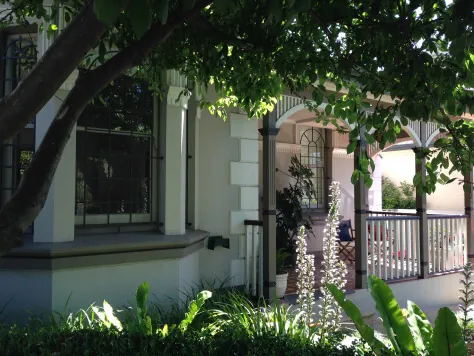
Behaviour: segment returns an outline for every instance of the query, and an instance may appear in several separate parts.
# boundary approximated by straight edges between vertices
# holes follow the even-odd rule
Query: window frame
[[[75,196],[75,206],[74,210],[75,226],[76,230],[98,229],[111,230],[116,226],[137,226],[137,228],[144,226],[149,226],[153,228],[158,226],[159,191],[158,187],[159,171],[159,165],[158,161],[159,151],[159,100],[157,96],[153,94],[153,128],[151,134],[145,134],[135,131],[126,131],[114,133],[111,129],[93,128],[90,129],[83,126],[76,125],[76,131],[100,133],[116,135],[128,135],[149,137],[151,141],[151,150],[149,158],[150,172],[150,189],[151,187],[150,200],[150,213],[119,213],[97,214],[85,214],[77,215],[77,199]],[[74,186],[77,194],[77,164]],[[77,141],[76,143],[76,163],[77,161]]]
[[[36,150],[36,117],[21,130],[17,134],[14,138],[0,145],[0,158],[1,162],[0,171],[0,205],[3,206],[9,201],[15,192],[21,180],[22,174],[22,169],[27,169],[22,166],[21,155],[23,151],[31,152],[31,158]],[[7,53],[10,47],[15,41],[22,40],[28,41],[28,47],[20,47],[21,54],[26,54],[25,58],[29,61],[34,59],[29,54],[30,49],[34,49],[35,53],[35,58],[34,63],[38,62],[38,35],[36,26],[31,26],[23,27],[20,26],[12,28],[6,28],[0,32],[0,47],[1,51],[0,62],[0,71],[2,78],[2,84],[0,88],[0,98],[12,92],[17,85],[23,78],[23,76],[17,77],[18,72],[17,67],[10,69],[14,70],[8,74],[13,78],[8,79],[7,70],[7,60],[19,60],[21,57],[17,56],[9,57]],[[31,130],[32,138],[30,142],[25,144],[20,142],[20,136],[27,133],[27,130]],[[33,235],[34,231],[34,221],[26,230],[25,235]],[[14,78],[17,83],[14,86],[10,84],[10,90],[7,89],[8,82]],[[6,181],[10,181],[8,187]]]
[[[303,198],[301,203],[305,205],[306,210],[318,212],[325,212],[328,208],[327,183],[327,161],[326,138],[326,129],[317,127],[299,125],[298,129],[300,149],[300,163],[313,171],[314,170],[320,170],[320,174],[315,174],[312,179],[316,194],[316,201],[321,200],[322,204],[312,204],[308,198]],[[320,153],[320,157],[313,157],[309,155],[311,145],[314,144],[315,153]],[[310,163],[310,159],[319,160],[322,167],[318,167],[318,164],[313,164],[317,167],[313,167]],[[305,136],[307,140],[307,144],[302,143]],[[311,130],[311,138],[306,134]],[[304,163],[302,158],[306,158],[308,162]],[[315,132],[318,138],[314,141]],[[318,145],[319,140],[322,144]]]

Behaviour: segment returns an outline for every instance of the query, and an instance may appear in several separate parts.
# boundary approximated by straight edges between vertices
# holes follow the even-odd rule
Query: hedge
[[[129,334],[110,331],[83,330],[70,333],[53,331],[45,329],[29,333],[20,328],[0,328],[0,356],[12,355],[16,356],[47,355],[63,356],[68,355],[179,355],[187,356],[211,355],[275,355],[302,356],[306,355],[347,356],[352,356],[358,353],[352,348],[333,346],[316,346],[307,342],[299,341],[286,336],[278,336],[268,335],[242,339],[227,333],[220,333],[215,336],[209,335],[203,336],[193,332],[171,334],[164,338],[160,336],[148,336],[140,334]]]

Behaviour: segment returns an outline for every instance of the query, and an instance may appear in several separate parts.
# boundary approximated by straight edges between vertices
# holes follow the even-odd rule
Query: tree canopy
[[[81,66],[91,69],[81,73],[62,105],[35,155],[16,193],[0,213],[0,251],[7,250],[21,233],[36,217],[45,201],[59,159],[73,127],[84,108],[104,87],[123,73],[134,68],[134,75],[146,77],[156,89],[162,88],[161,73],[168,69],[178,70],[203,92],[212,84],[220,96],[216,102],[205,101],[201,104],[225,119],[227,106],[237,106],[246,110],[250,117],[260,117],[273,108],[279,97],[286,91],[301,96],[319,119],[337,124],[338,118],[347,120],[354,128],[350,133],[348,152],[354,151],[357,138],[361,135],[369,143],[379,142],[382,147],[393,141],[410,119],[438,123],[450,135],[437,141],[435,151],[423,151],[430,159],[427,182],[416,176],[414,182],[428,192],[433,191],[441,169],[452,163],[452,169],[466,173],[472,170],[471,146],[474,139],[474,128],[471,121],[457,118],[474,110],[473,38],[474,2],[469,0],[191,0],[49,0],[47,7],[44,0],[0,0],[10,8],[3,11],[1,26],[7,27],[13,24],[30,25],[35,18],[43,20],[54,42],[16,89],[0,101],[0,137],[3,142],[13,136],[31,120],[75,69]],[[353,182],[364,176],[369,185],[372,160],[365,154],[354,171]],[[331,82],[345,95],[336,95],[325,88],[326,82]],[[380,100],[382,94],[391,95],[394,104],[387,105]],[[318,107],[325,100],[328,104],[323,112],[319,112]],[[61,28],[63,13],[66,26]]]

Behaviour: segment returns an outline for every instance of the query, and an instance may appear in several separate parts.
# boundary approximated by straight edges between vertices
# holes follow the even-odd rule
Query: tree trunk
[[[68,94],[51,124],[22,179],[16,192],[0,212],[0,256],[5,254],[12,248],[21,244],[23,234],[38,215],[43,207],[63,151],[70,137],[72,131],[79,117],[88,103],[107,85],[127,69],[141,62],[155,46],[159,45],[165,41],[177,27],[181,25],[184,21],[207,5],[211,1],[201,1],[193,10],[181,13],[168,21],[165,25],[154,24],[144,36],[113,57],[104,64],[78,78],[74,87]]]
[[[60,34],[39,60],[28,75],[22,80],[12,93],[0,99],[0,143],[3,143],[14,136],[33,119],[82,61],[84,57],[97,43],[106,30],[106,25],[99,21],[93,11],[92,1],[86,3],[73,19]]]

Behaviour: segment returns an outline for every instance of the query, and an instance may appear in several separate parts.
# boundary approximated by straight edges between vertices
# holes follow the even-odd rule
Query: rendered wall
[[[111,266],[107,266],[55,271],[52,274],[52,309],[61,311],[65,308],[65,304],[69,297],[68,309],[75,310],[86,308],[92,303],[101,305],[105,298],[111,305],[121,307],[131,302],[133,306],[136,288],[143,282],[149,282],[150,288],[149,301],[165,306],[177,301],[178,297],[179,278],[187,271],[180,270],[179,260],[161,260],[136,263],[130,263]]]
[[[354,224],[354,187],[351,181],[351,177],[353,170],[354,162],[353,155],[348,155],[340,150],[335,149],[333,155],[333,180],[340,182],[341,197],[340,210],[340,214],[344,216],[344,219],[351,219]]]
[[[205,249],[200,252],[200,268],[201,278],[208,280],[216,279],[221,280],[232,278],[231,282],[238,285],[244,283],[244,251],[242,251],[245,233],[244,220],[249,219],[258,220],[259,199],[258,182],[259,175],[258,164],[258,132],[256,119],[249,120],[246,115],[232,113],[226,122],[213,116],[208,111],[203,111],[200,121],[200,183],[199,220],[200,228],[209,232],[213,235],[220,235],[230,239],[230,250],[218,247],[213,251]]]
[[[51,311],[52,289],[52,277],[50,272],[46,271],[40,271],[22,270],[18,271],[8,270],[0,270],[0,284],[3,286],[0,289],[0,310],[6,307],[0,316],[0,324],[3,322],[10,322],[25,323],[28,319],[29,315],[26,309],[32,310],[36,315],[42,313],[49,314]],[[63,299],[63,306],[65,302],[68,299]]]

